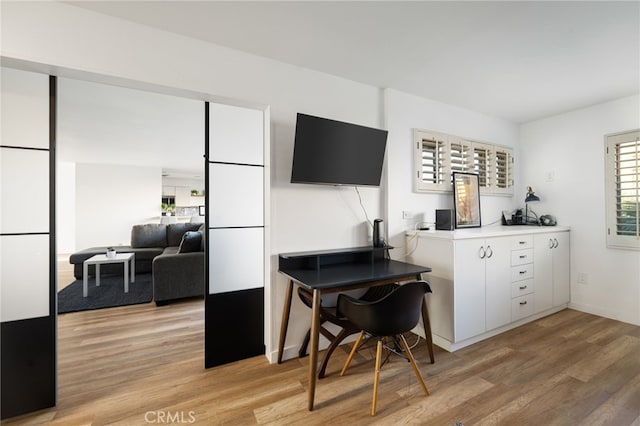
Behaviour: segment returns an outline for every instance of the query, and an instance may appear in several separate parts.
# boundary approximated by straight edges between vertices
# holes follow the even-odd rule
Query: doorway
[[[268,165],[269,151],[269,129],[268,108],[261,106],[252,106],[248,108],[260,111],[263,118],[263,128],[264,162],[261,166],[265,172],[263,173],[264,179],[262,183],[264,191],[262,203],[263,216],[265,219],[265,224],[268,223],[268,205],[269,199],[268,195],[269,181]],[[269,275],[269,252],[268,254],[269,241],[267,229],[264,232],[261,247],[263,250],[263,279],[261,285],[268,289],[264,293],[265,297],[263,306],[267,307],[270,306]],[[140,86],[138,83],[87,74],[86,76],[88,81],[97,81],[101,83],[105,82],[112,83],[117,82],[116,86],[127,86],[131,87]],[[47,291],[47,297],[52,304],[51,315],[55,315],[55,296],[57,289],[56,279],[54,277],[56,273],[56,268],[54,267],[50,270],[51,282]],[[201,98],[201,95],[196,95],[189,92],[170,89],[148,85],[142,85],[146,89],[152,88],[159,93],[164,93],[168,92],[172,95],[180,94],[186,98],[195,99]],[[207,290],[206,294],[209,295],[217,286],[210,281],[214,274],[209,275],[209,269],[210,256],[207,256]],[[122,200],[112,205],[108,214],[116,216],[120,213],[116,211],[118,208],[122,209]],[[59,78],[63,79],[65,74],[72,75],[76,78],[79,72],[59,70]],[[265,321],[265,334],[264,341],[270,342],[270,336],[269,321]],[[56,256],[57,250],[55,246],[49,251],[50,255],[51,263],[55,264],[57,260]],[[209,170],[213,167],[211,163],[220,164],[225,161],[211,161],[207,158],[200,164],[208,164],[209,168],[204,171]],[[55,351],[56,347],[54,342],[53,352],[51,355],[52,366],[55,376]],[[59,221],[56,220],[54,210],[50,210],[53,218],[51,224],[54,229]],[[210,202],[210,196],[205,197],[206,212],[210,214],[209,206]],[[53,122],[54,129],[53,134],[55,135],[55,126],[57,123],[55,119],[55,101],[52,106],[54,113],[54,118]],[[107,222],[95,221],[93,227],[99,227]],[[38,69],[39,65],[29,64],[29,69]],[[211,230],[208,231],[208,244],[211,244]],[[37,72],[47,73],[45,67],[41,67]],[[55,206],[56,197],[55,196],[51,207]],[[62,220],[65,216],[62,213],[58,219]],[[148,151],[146,155],[153,155],[153,151]],[[55,162],[51,168],[55,171]],[[55,194],[55,190],[51,189],[51,194]],[[160,207],[160,200],[158,200],[158,211]],[[91,233],[92,238],[95,237],[96,233]],[[206,179],[206,186],[211,183]],[[200,99],[202,105],[206,100]],[[25,379],[18,376],[16,380]],[[42,405],[40,408],[46,407],[48,405]],[[19,64],[19,68],[25,64]],[[100,215],[105,214],[101,210]],[[209,220],[209,214],[205,219]],[[57,79],[52,77],[54,82]],[[209,99],[210,102],[216,99]],[[51,181],[55,181],[54,176]],[[149,217],[153,216],[150,212]],[[267,315],[268,315],[268,309],[266,309]],[[142,196],[139,192],[138,196]]]

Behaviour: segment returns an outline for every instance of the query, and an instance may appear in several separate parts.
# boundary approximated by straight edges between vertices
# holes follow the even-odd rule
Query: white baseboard
[[[590,314],[607,318],[627,323],[638,326],[640,326],[640,318],[633,319],[630,315],[622,315],[618,312],[609,312],[608,310],[598,307],[579,303],[571,302],[569,304],[569,308]]]

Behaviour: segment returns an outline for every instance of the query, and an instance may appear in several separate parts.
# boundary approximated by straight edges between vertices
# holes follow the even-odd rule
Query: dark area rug
[[[77,280],[58,292],[58,314],[65,313],[129,305],[147,303],[151,301],[153,297],[152,276],[151,272],[150,273],[137,274],[135,283],[129,283],[129,292],[124,294],[124,283],[122,275],[106,276],[101,276],[100,283],[100,287],[96,287],[95,280],[92,276],[88,282],[88,297],[83,298],[83,280]]]

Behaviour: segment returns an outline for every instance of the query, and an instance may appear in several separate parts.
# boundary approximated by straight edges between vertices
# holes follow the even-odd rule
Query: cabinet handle
[[[479,252],[479,256],[482,260],[483,259],[486,257],[486,252],[483,246],[481,246]]]
[[[549,239],[549,248],[552,249],[554,248],[554,244],[553,239]]]
[[[519,244],[522,245],[526,244],[526,241],[519,241]]]
[[[526,289],[527,288],[526,284],[525,286],[520,286],[519,289],[522,290]]]
[[[555,237],[554,239],[554,247],[552,248],[557,248],[559,245],[559,243],[557,239]]]
[[[526,259],[527,256],[525,255],[520,255],[519,258],[522,259]]]
[[[518,303],[521,305],[526,305],[527,303],[527,301],[523,301],[523,302]]]
[[[488,253],[487,257],[490,258],[492,257],[493,253],[493,252],[490,246],[487,247]]]
[[[519,274],[521,275],[526,274],[526,270],[524,271],[520,271]]]

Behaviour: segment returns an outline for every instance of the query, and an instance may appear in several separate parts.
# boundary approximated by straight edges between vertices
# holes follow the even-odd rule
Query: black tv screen
[[[297,115],[291,183],[305,183],[362,186],[379,186],[384,158],[387,136],[387,131],[299,113]]]

